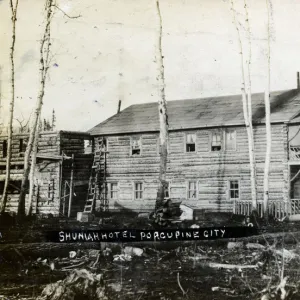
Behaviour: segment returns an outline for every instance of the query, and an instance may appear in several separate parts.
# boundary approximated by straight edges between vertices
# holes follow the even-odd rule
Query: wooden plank
[[[70,179],[70,187],[69,202],[68,213],[68,217],[72,216],[71,215],[72,202],[73,196],[73,191],[74,185],[73,187],[74,171],[74,154],[72,154],[72,163]]]

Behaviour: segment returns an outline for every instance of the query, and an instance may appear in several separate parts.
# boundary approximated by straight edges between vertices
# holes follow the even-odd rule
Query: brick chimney
[[[300,76],[298,71],[297,74],[297,89],[300,90]]]

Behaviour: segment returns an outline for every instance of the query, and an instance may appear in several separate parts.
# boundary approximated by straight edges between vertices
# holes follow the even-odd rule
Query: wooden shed
[[[48,132],[41,132],[38,143],[38,148],[37,161],[35,175],[34,190],[33,213],[42,214],[51,214],[55,216],[63,215],[68,216],[76,216],[77,211],[82,210],[86,199],[91,166],[93,158],[93,154],[87,151],[91,138],[89,134],[82,132],[60,131],[50,131]],[[13,144],[11,168],[11,177],[8,196],[7,211],[17,211],[19,194],[24,167],[24,155],[28,138],[28,133],[26,134],[17,134],[13,135]],[[7,140],[7,136],[3,135],[0,138],[0,194],[3,190],[6,170]],[[28,207],[28,193],[26,199],[26,207]]]

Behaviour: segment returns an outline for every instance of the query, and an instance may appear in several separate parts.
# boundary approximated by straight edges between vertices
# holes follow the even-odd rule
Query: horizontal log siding
[[[48,214],[59,215],[60,199],[60,189],[59,185],[60,173],[60,162],[50,162],[45,161],[37,164],[35,175],[36,180],[35,184],[36,186],[34,196],[34,202],[33,211],[39,214]],[[49,183],[50,185],[50,197],[49,199],[48,191]],[[37,184],[39,187],[39,193],[37,196]]]
[[[62,150],[67,155],[75,154],[74,177],[74,182],[88,180],[90,175],[92,160],[92,155],[88,155],[84,154],[84,140],[85,136],[71,133],[57,132],[40,133],[38,148],[38,153],[48,155],[60,155]],[[56,161],[38,159],[35,175],[36,180],[35,183],[39,185],[39,196],[37,199],[37,188],[35,188],[33,203],[33,211],[42,214],[48,214],[59,215],[61,207],[60,198],[60,163]],[[22,176],[24,169],[24,152],[19,152],[20,139],[28,140],[28,134],[19,134],[13,136],[12,159],[12,164],[11,174]],[[78,210],[78,206],[83,207],[86,196],[87,186],[85,186],[85,193],[81,191],[82,187],[75,188],[76,197],[74,197],[73,214]],[[12,211],[16,212],[19,198],[19,194],[8,194],[9,199],[7,205],[7,211]],[[5,170],[6,158],[3,158],[3,141],[8,138],[4,136],[0,136],[0,175],[4,175],[6,172]],[[62,180],[70,180],[70,168],[68,168],[68,164],[64,164],[63,169],[63,176]],[[48,197],[48,188],[49,182],[53,184],[54,194],[53,199]],[[26,205],[28,208],[28,200]]]
[[[72,133],[66,133],[62,132],[60,136],[60,150],[64,152],[64,153],[68,155],[75,154],[84,154],[84,141],[85,137],[81,135]]]
[[[171,187],[171,198],[181,200],[185,203],[208,209],[228,211],[233,211],[233,203],[228,198],[228,180],[240,180],[240,199],[245,200],[251,200],[251,190],[247,134],[244,127],[236,127],[236,151],[226,151],[214,152],[210,151],[211,130],[194,130],[186,132],[170,132],[169,139],[168,172],[167,177]],[[153,209],[157,192],[159,167],[158,134],[142,134],[142,147],[140,156],[130,156],[130,135],[108,137],[107,174],[107,182],[118,182],[118,197],[117,201],[110,199],[110,209],[116,208],[115,202],[127,208],[134,209],[140,211]],[[272,125],[272,148],[270,182],[270,200],[288,200],[287,136],[287,129],[285,125]],[[257,167],[257,185],[258,199],[263,200],[263,179],[266,139],[264,126],[256,126],[254,131]],[[185,133],[196,133],[196,152],[185,153]],[[197,181],[198,191],[197,200],[187,200],[187,181]],[[134,200],[134,181],[140,181],[144,183],[144,191],[143,200]]]

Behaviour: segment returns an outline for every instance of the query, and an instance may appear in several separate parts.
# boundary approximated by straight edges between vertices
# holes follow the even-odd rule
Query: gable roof
[[[242,95],[234,95],[230,96],[203,98],[171,101],[167,101],[167,105],[169,125],[169,130],[192,129],[199,128],[244,125],[244,120],[242,102]],[[159,125],[158,102],[137,104],[131,106],[101,123],[97,125],[89,131],[92,135],[105,135],[112,134],[133,133],[155,131],[159,131]],[[295,89],[275,92],[272,92],[270,96],[271,110],[271,123],[278,123],[289,122],[300,114],[300,90]],[[265,119],[264,97],[263,93],[252,94],[253,124],[257,124],[264,123]]]

